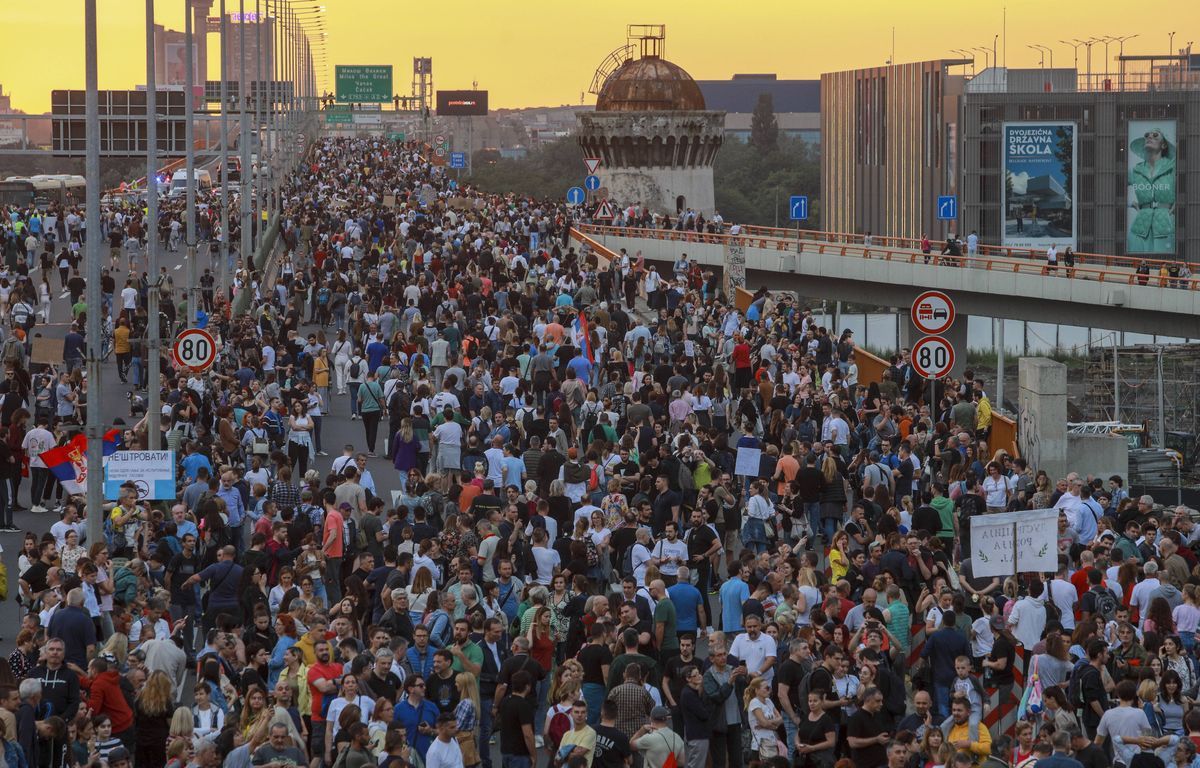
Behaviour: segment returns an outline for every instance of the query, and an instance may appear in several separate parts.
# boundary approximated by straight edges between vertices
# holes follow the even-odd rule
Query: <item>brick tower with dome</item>
[[[707,110],[701,89],[683,68],[663,58],[666,25],[631,25],[628,29],[629,43],[613,52],[597,70],[591,89],[597,96],[596,111],[578,113],[577,139],[585,157],[600,157],[601,193],[620,206],[640,203],[657,212],[674,216],[689,209],[709,215],[714,211],[713,162],[724,138],[724,112]]]

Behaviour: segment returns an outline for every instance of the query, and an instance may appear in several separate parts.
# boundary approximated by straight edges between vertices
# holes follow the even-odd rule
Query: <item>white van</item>
[[[188,172],[184,170],[178,170],[173,174],[168,195],[171,199],[186,195],[188,176]],[[211,174],[208,170],[195,170],[196,188],[198,192],[211,192],[213,185]]]

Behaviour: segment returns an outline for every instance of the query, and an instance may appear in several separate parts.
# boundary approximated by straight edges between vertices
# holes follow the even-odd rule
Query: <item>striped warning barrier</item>
[[[1014,643],[1015,650],[1013,672],[1014,681],[1010,692],[1001,700],[1000,689],[992,689],[987,700],[984,704],[983,723],[991,732],[994,740],[1004,736],[1015,738],[1015,730],[1018,720],[1018,708],[1024,692],[1028,660],[1025,648],[1018,643]],[[907,668],[911,668],[921,658],[926,636],[924,623],[911,626],[909,650],[907,657]]]

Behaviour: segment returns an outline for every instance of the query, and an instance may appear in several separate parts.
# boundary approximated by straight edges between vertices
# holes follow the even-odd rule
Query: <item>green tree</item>
[[[750,143],[761,153],[765,154],[776,149],[779,139],[779,130],[773,104],[773,96],[769,93],[762,93],[758,97],[752,116]]]
[[[763,153],[749,143],[737,140],[727,140],[716,155],[713,172],[716,207],[726,221],[771,226],[789,224],[787,205],[790,195],[808,195],[810,202],[810,217],[805,227],[815,227],[819,218],[819,147],[782,135],[773,150]],[[541,144],[521,159],[500,159],[492,163],[483,163],[477,155],[473,178],[462,177],[462,182],[495,194],[514,193],[539,199],[562,201],[569,187],[581,185],[585,170],[582,160],[583,152],[572,135]]]

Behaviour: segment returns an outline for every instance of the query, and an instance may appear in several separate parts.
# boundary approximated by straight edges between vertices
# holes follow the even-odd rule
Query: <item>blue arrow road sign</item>
[[[789,205],[790,219],[794,221],[805,220],[808,218],[808,196],[795,195],[790,197]]]
[[[466,152],[452,152],[450,155],[450,167],[453,169],[461,169],[466,167]]]
[[[939,196],[937,205],[938,211],[938,220],[953,220],[957,219],[957,201],[956,196],[950,195]]]
[[[566,200],[569,205],[580,205],[585,201],[586,195],[585,191],[582,187],[574,186],[567,190]]]
[[[590,191],[595,191],[599,190],[601,186],[601,182],[598,176],[594,175],[588,175],[584,181],[584,187]]]

